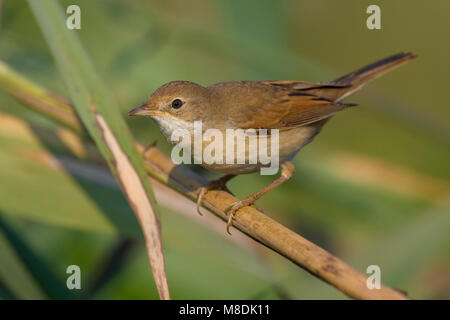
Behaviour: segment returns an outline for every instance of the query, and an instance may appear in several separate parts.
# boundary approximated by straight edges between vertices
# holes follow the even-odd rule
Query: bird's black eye
[[[181,107],[183,103],[180,99],[176,99],[172,101],[172,107],[175,109],[177,109]]]

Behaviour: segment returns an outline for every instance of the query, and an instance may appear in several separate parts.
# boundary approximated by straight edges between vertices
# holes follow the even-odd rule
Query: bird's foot
[[[230,190],[227,188],[226,184],[229,180],[235,176],[236,175],[226,175],[216,180],[210,182],[207,186],[200,188],[200,190],[197,199],[197,212],[201,215],[203,215],[200,210],[201,205],[204,198],[207,192],[211,190],[222,190],[228,192],[232,194]]]
[[[227,233],[231,235],[230,228],[231,228],[233,224],[233,220],[235,215],[238,210],[244,207],[253,205],[253,203],[257,200],[254,200],[249,197],[243,200],[240,200],[233,203],[228,207],[225,209],[225,213],[228,217],[227,225],[226,227]]]
[[[228,216],[227,229],[227,233],[231,234],[229,230],[233,223],[233,220],[236,212],[240,209],[247,206],[254,205],[254,202],[258,200],[262,196],[269,191],[275,188],[290,178],[294,172],[295,169],[292,163],[286,162],[281,165],[281,176],[274,181],[272,183],[256,193],[242,200],[237,201],[231,204],[225,211]],[[259,211],[260,209],[255,206]]]

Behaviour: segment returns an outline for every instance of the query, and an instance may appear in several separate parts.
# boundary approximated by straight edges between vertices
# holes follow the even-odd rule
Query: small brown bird
[[[203,132],[213,127],[224,133],[228,129],[278,129],[279,137],[278,149],[281,168],[281,176],[263,189],[243,200],[235,202],[226,210],[229,217],[227,228],[228,233],[235,212],[245,206],[251,205],[263,195],[290,178],[294,171],[294,166],[290,162],[302,147],[311,142],[328,120],[337,112],[355,105],[343,103],[343,99],[358,90],[368,82],[415,58],[414,53],[399,53],[369,65],[330,82],[313,83],[309,82],[284,80],[276,81],[237,81],[220,83],[205,87],[186,81],[175,81],[167,83],[155,91],[144,105],[130,111],[129,115],[149,116],[155,119],[161,130],[169,142],[173,143],[171,136],[179,128],[194,134],[194,121],[201,121]],[[197,203],[199,214],[202,199],[207,191],[216,188],[227,190],[226,183],[236,175],[255,172],[268,165],[258,160],[255,164],[249,161],[249,149],[246,145],[244,157],[246,163],[220,161],[213,163],[200,163],[204,168],[227,175],[213,182],[200,190]],[[200,148],[200,155],[212,141],[205,138],[200,146],[192,145],[191,154],[195,154],[195,149]],[[233,158],[236,160],[238,151],[233,148]],[[224,155],[230,152],[223,143]],[[257,140],[263,137],[257,134]],[[270,136],[270,130],[265,136]]]

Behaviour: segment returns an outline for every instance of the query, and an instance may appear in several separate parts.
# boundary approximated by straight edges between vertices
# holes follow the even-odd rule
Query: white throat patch
[[[193,127],[193,122],[189,122],[181,119],[169,116],[170,115],[160,114],[162,115],[157,115],[153,117],[156,121],[161,129],[162,132],[166,139],[170,142],[171,142],[171,137],[173,132],[178,129],[179,130],[181,129],[188,130],[188,132],[192,134],[194,126]]]

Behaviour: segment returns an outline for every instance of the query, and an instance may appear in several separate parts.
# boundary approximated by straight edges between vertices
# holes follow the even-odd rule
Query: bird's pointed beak
[[[128,113],[129,116],[151,116],[155,110],[157,109],[146,104],[145,104],[133,109],[129,112]]]

